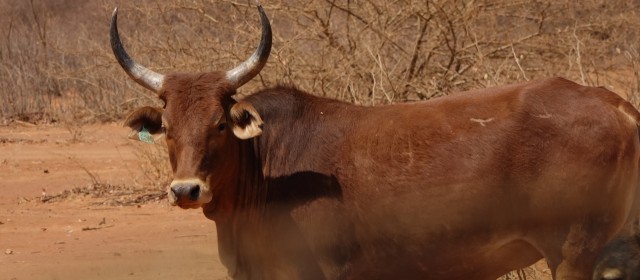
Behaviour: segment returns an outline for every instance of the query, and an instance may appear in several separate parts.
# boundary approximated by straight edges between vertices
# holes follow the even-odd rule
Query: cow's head
[[[149,142],[161,135],[165,135],[174,179],[167,190],[170,203],[185,208],[198,208],[215,200],[216,195],[223,191],[235,166],[229,162],[238,161],[237,155],[240,139],[246,139],[261,135],[262,120],[254,108],[249,103],[237,102],[232,98],[238,88],[258,74],[267,61],[271,47],[271,26],[261,6],[258,7],[262,25],[262,35],[260,45],[250,58],[231,70],[192,74],[177,73],[164,75],[155,72],[135,62],[124,49],[120,40],[117,27],[117,8],[113,11],[110,31],[112,50],[119,63],[130,77],[144,87],[155,92],[166,103],[164,108],[143,107],[131,113],[124,124],[133,129],[131,138]]]

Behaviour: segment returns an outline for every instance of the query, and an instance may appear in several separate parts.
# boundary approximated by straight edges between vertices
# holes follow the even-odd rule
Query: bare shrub
[[[426,99],[459,91],[557,75],[585,84],[611,87],[623,95],[636,93],[634,73],[640,21],[632,12],[639,7],[637,1],[519,1],[493,0],[391,1],[319,0],[287,1],[282,0],[263,3],[273,23],[274,45],[270,61],[259,77],[241,89],[241,93],[276,84],[289,84],[319,95],[348,100],[357,104],[370,105]],[[132,108],[142,104],[158,103],[150,93],[133,83],[122,72],[112,56],[108,39],[109,18],[115,3],[111,1],[86,1],[2,0],[0,4],[0,34],[5,40],[0,41],[0,103],[0,118],[6,119],[81,122],[118,120]],[[120,30],[127,47],[138,61],[160,72],[229,69],[252,52],[259,38],[259,24],[253,1],[178,0],[168,1],[143,0],[120,4]]]
[[[92,184],[80,187],[76,187],[66,190],[54,195],[49,195],[45,193],[40,197],[39,201],[43,203],[50,203],[59,202],[71,199],[80,198],[89,198],[93,200],[91,204],[96,205],[123,206],[132,206],[152,202],[156,202],[166,198],[166,192],[153,191],[124,185],[115,185],[104,183],[92,183]]]
[[[139,168],[144,171],[143,177],[135,179],[135,183],[141,187],[160,191],[164,192],[172,179],[172,173],[169,162],[165,141],[159,141],[160,143],[153,145],[142,143],[135,143],[136,147],[135,152],[140,164]]]

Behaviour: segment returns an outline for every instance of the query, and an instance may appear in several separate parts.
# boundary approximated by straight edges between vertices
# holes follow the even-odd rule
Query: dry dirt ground
[[[126,139],[127,130],[116,124],[86,126],[72,129],[62,126],[36,126],[15,123],[0,127],[0,279],[111,279],[226,279],[226,270],[218,259],[215,225],[196,210],[183,210],[170,207],[164,199],[153,199],[144,203],[118,203],[141,195],[134,191],[146,188],[139,183],[144,176],[143,160],[138,151],[146,145]],[[550,279],[548,270],[543,262],[539,262],[534,270],[527,268],[527,279]],[[514,272],[502,279],[521,279]],[[129,191],[134,194],[118,196]]]
[[[111,203],[109,192],[123,191],[122,188],[108,189],[113,185],[133,186],[135,179],[144,177],[136,149],[138,144],[126,139],[127,130],[116,124],[83,127],[81,140],[76,141],[66,127],[34,126],[15,124],[0,127],[0,279],[225,279],[226,270],[218,260],[215,225],[196,210],[187,211],[170,207],[165,199],[127,206],[119,206]],[[42,202],[42,198],[51,198],[65,190],[82,187],[91,194],[92,190],[85,187],[93,185],[93,177],[106,187],[105,193],[97,197],[80,194],[70,195],[65,198]]]

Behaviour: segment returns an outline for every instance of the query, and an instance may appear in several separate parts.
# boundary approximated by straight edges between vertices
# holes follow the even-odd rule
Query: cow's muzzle
[[[172,205],[176,205],[182,208],[198,208],[210,201],[212,196],[209,188],[205,182],[199,179],[191,179],[187,180],[174,180],[171,184],[168,193],[169,201]]]

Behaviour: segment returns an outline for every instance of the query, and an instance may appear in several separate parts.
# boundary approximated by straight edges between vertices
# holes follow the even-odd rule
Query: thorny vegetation
[[[115,185],[99,182],[94,182],[86,186],[72,188],[53,195],[43,193],[39,200],[40,202],[47,203],[62,201],[68,199],[79,198],[89,198],[93,200],[92,205],[98,205],[121,206],[129,206],[141,204],[162,199],[166,197],[166,192],[162,191],[151,191],[147,189],[143,189],[124,185]]]
[[[454,0],[426,1],[399,1],[315,0],[289,1],[262,1],[273,25],[274,45],[270,61],[259,77],[240,90],[243,94],[264,86],[289,84],[319,95],[333,97],[364,105],[370,105],[426,99],[462,90],[486,87],[551,76],[563,76],[583,84],[606,86],[635,100],[640,86],[638,59],[639,1],[617,0],[558,1]],[[119,120],[135,106],[157,102],[151,94],[127,78],[113,58],[108,40],[109,19],[116,1],[88,1],[0,0],[0,86],[0,120],[83,122]],[[252,1],[206,0],[184,0],[164,1],[140,0],[120,3],[120,30],[128,49],[138,61],[159,72],[228,69],[251,54],[259,39],[259,21]]]

